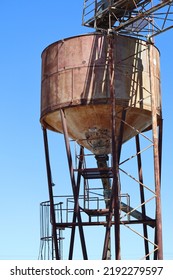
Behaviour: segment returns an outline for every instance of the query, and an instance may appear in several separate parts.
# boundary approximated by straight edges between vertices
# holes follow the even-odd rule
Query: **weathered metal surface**
[[[41,122],[44,127],[62,133],[62,128],[60,111],[63,107],[67,123],[69,136],[88,149],[97,154],[107,154],[111,152],[111,140],[112,136],[111,127],[111,102],[108,69],[108,41],[107,37],[96,33],[69,38],[56,42],[45,49],[42,54],[42,77],[41,100]],[[126,122],[131,126],[124,125],[123,142],[128,140],[137,134],[137,130],[142,131],[150,128],[152,123],[151,110],[151,103],[149,69],[151,68],[153,72],[154,84],[154,94],[156,98],[157,106],[157,118],[160,119],[160,72],[159,51],[154,46],[150,46],[153,56],[149,63],[149,49],[147,43],[141,40],[123,36],[115,36],[113,40],[114,82],[116,105],[116,133],[119,137],[122,112],[124,108],[126,111]],[[152,62],[152,67],[149,66]]]

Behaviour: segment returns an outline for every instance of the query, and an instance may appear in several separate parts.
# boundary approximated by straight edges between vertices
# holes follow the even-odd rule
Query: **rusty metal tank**
[[[64,110],[67,123],[69,136],[88,149],[95,154],[107,154],[111,152],[111,107],[110,86],[108,70],[108,37],[101,34],[94,33],[90,34],[73,37],[58,41],[52,44],[45,49],[42,54],[42,73],[41,96],[41,116],[40,120],[42,125],[51,130],[62,133],[62,127],[60,113],[60,109]],[[123,142],[127,141],[137,134],[150,128],[152,123],[151,116],[151,100],[150,85],[151,87],[150,70],[152,72],[154,87],[154,94],[156,98],[158,121],[161,115],[160,86],[160,57],[158,49],[150,44],[150,49],[145,41],[130,37],[122,36],[114,36],[113,45],[114,80],[115,106],[117,122],[116,133],[118,138],[120,132],[121,114],[122,110],[126,110],[126,116],[123,137]],[[149,61],[149,53],[152,49],[152,59]]]

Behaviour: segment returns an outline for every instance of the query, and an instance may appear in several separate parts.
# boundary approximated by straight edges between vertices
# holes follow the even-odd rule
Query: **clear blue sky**
[[[40,202],[48,199],[47,188],[47,182],[43,144],[42,133],[39,121],[40,113],[40,88],[41,66],[41,53],[45,47],[57,40],[71,36],[92,31],[81,26],[83,0],[68,1],[48,0],[7,0],[1,2],[0,15],[0,36],[1,40],[0,51],[0,84],[1,108],[0,112],[1,126],[0,151],[0,259],[37,259],[39,251],[40,226],[39,215],[39,206]],[[173,259],[173,178],[173,147],[172,143],[173,135],[173,90],[172,67],[173,63],[172,46],[173,31],[172,30],[157,38],[156,45],[161,51],[161,68],[164,128],[163,145],[162,199],[164,255],[166,259]]]

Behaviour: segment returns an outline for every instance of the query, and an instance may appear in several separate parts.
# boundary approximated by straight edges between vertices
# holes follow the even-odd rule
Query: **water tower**
[[[62,245],[68,249],[68,259],[73,259],[75,246],[81,249],[83,259],[89,259],[91,255],[88,251],[91,241],[93,250],[100,250],[100,259],[117,259],[133,257],[132,251],[128,252],[125,244],[134,242],[133,249],[135,253],[139,239],[141,257],[145,259],[163,259],[161,205],[160,192],[162,137],[162,116],[160,82],[160,70],[159,51],[154,44],[153,37],[171,28],[167,23],[172,5],[170,1],[159,2],[152,6],[149,1],[100,1],[84,0],[83,25],[93,28],[97,31],[89,34],[77,36],[57,41],[46,48],[42,54],[41,115],[41,122],[43,131],[48,183],[49,201],[41,203],[41,249],[40,258],[62,259]],[[49,151],[48,130],[52,131],[58,136],[63,134],[68,163],[71,191],[68,195],[59,197],[53,183]],[[158,11],[164,15],[159,21],[161,28],[157,27],[155,20]],[[90,233],[90,238],[86,237],[86,227]],[[63,233],[69,231],[68,239]],[[101,242],[96,243],[102,234]],[[79,236],[75,235],[78,228]]]

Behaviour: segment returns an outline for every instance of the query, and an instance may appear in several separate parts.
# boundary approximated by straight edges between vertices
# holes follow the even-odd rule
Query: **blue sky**
[[[48,199],[47,184],[43,143],[41,127],[39,122],[40,110],[41,54],[44,48],[56,40],[92,31],[81,26],[83,0],[77,0],[73,1],[41,0],[7,0],[1,2],[0,17],[0,36],[1,40],[0,51],[0,59],[1,63],[0,74],[1,108],[0,112],[1,126],[0,149],[0,196],[1,200],[0,207],[0,259],[37,259],[39,251],[40,226],[39,215],[39,206],[40,202]],[[164,255],[166,259],[173,259],[173,206],[172,202],[173,190],[172,168],[173,164],[173,147],[172,143],[173,135],[172,123],[173,115],[173,94],[172,71],[173,60],[172,51],[172,42],[173,32],[172,30],[156,38],[156,45],[161,51],[161,64],[163,116],[164,120],[163,151],[162,196],[163,234]],[[61,164],[65,164],[61,154]]]

